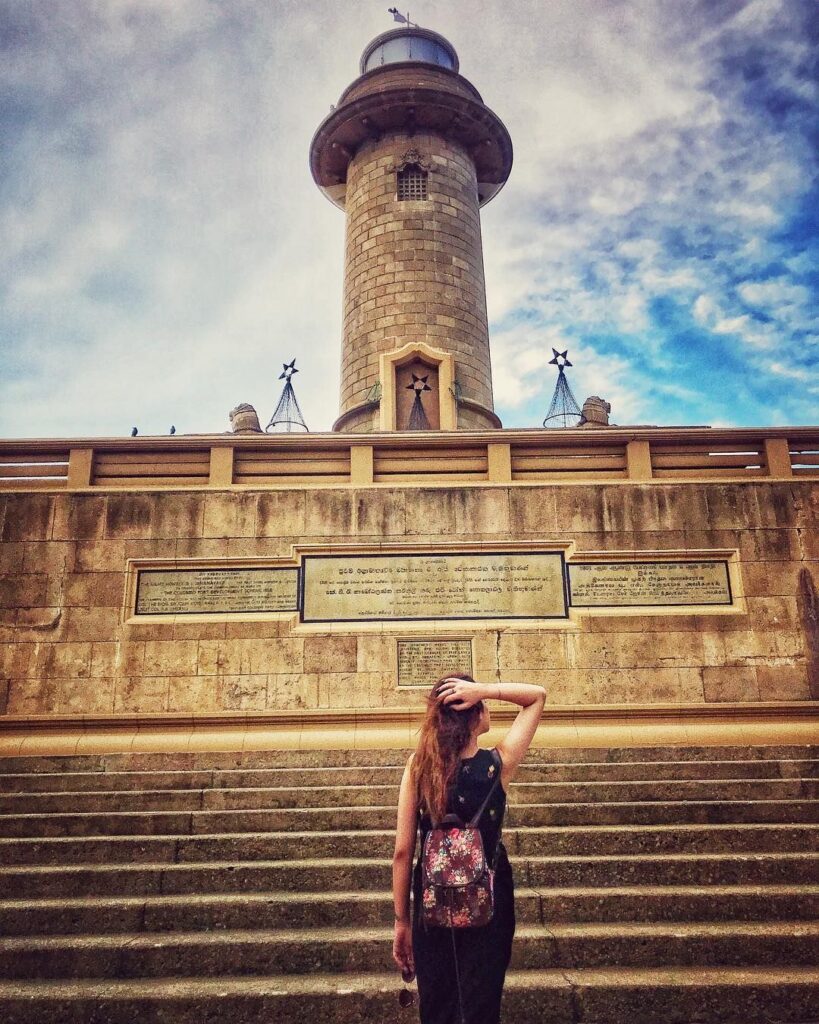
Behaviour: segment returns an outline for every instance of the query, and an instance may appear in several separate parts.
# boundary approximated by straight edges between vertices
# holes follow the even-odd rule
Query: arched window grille
[[[427,186],[428,178],[427,172],[417,164],[409,164],[397,172],[397,197],[398,201],[415,200],[428,200],[428,190]]]

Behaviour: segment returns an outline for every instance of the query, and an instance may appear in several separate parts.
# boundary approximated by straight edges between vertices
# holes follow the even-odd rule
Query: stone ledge
[[[228,751],[232,750],[414,748],[423,712],[419,709],[320,709],[291,712],[226,712],[204,715],[44,715],[0,717],[0,757],[27,754],[52,755],[129,752]],[[678,746],[798,744],[819,743],[819,701],[738,703],[553,706],[546,710],[533,743],[534,747]],[[498,742],[517,712],[498,708],[493,701],[493,719],[505,727],[491,729],[486,742]]]

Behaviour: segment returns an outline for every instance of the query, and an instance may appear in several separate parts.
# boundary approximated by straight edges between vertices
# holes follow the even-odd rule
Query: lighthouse
[[[485,430],[502,426],[494,411],[479,208],[495,196],[510,175],[513,147],[507,130],[471,83],[460,75],[456,49],[438,33],[409,24],[378,36],[363,50],[359,76],[345,91],[313,137],[310,150],[311,172],[318,187],[346,216],[340,406],[333,430],[351,432],[422,430]]]

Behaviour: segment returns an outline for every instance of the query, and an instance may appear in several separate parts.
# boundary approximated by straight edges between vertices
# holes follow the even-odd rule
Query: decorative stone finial
[[[228,414],[233,432],[239,434],[262,433],[257,414],[255,409],[252,405],[245,403],[241,403]]]
[[[611,410],[610,403],[597,396],[590,396],[584,401],[580,419],[578,426],[594,428],[609,426],[609,414]]]

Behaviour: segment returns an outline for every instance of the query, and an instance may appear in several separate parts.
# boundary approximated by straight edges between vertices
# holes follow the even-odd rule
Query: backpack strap
[[[468,827],[475,828],[501,780],[502,761],[495,747],[490,752],[493,764],[497,770],[497,775],[485,799],[482,804],[468,824]]]

